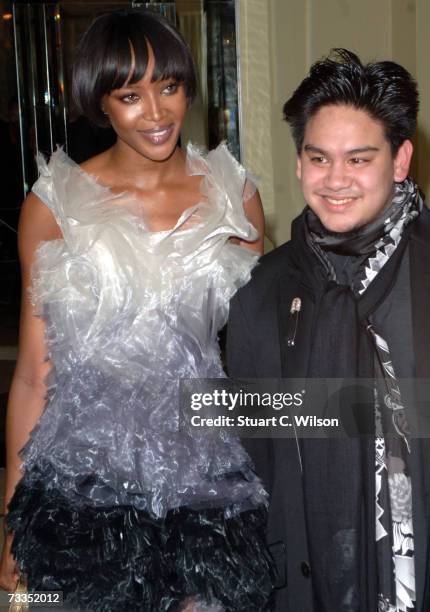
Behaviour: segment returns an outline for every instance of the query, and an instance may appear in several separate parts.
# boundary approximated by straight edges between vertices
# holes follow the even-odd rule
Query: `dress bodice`
[[[34,273],[33,298],[52,330],[47,339],[53,365],[64,359],[98,361],[101,368],[116,369],[123,376],[141,378],[139,368],[133,369],[134,352],[146,353],[165,366],[170,357],[177,364],[178,351],[188,349],[193,355],[195,365],[215,349],[217,332],[226,320],[229,300],[239,286],[247,282],[256,255],[228,241],[233,235],[245,240],[254,240],[257,234],[242,210],[246,172],[232,157],[224,144],[204,157],[193,145],[187,148],[188,173],[202,175],[202,201],[184,211],[173,230],[149,232],[140,204],[129,194],[116,194],[83,171],[60,150],[54,153],[49,164],[41,163],[41,176],[32,190],[52,209],[65,239],[43,243],[39,249]],[[190,375],[205,375],[197,367]]]

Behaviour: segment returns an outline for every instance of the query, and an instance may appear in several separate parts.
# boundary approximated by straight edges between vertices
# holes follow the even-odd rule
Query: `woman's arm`
[[[256,229],[258,233],[258,238],[255,242],[250,242],[239,240],[238,243],[243,246],[262,254],[264,250],[264,241],[265,225],[264,214],[261,199],[258,190],[256,190],[253,196],[244,202],[244,210],[248,219]]]
[[[21,265],[22,281],[22,301],[20,323],[19,346],[17,363],[10,390],[6,421],[6,462],[5,515],[7,511],[7,506],[21,477],[20,460],[18,453],[27,441],[30,433],[43,411],[46,393],[45,378],[50,368],[50,363],[46,360],[47,354],[44,339],[44,322],[35,316],[29,293],[31,282],[31,270],[36,250],[40,242],[61,237],[61,233],[51,212],[32,192],[23,203],[18,232],[18,246]],[[8,590],[14,590],[17,578],[13,560],[9,552],[13,535],[6,535],[0,569],[0,586]]]

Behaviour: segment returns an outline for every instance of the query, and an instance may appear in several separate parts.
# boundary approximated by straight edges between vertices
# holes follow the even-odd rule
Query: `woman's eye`
[[[178,90],[179,86],[179,83],[175,82],[172,82],[162,89],[163,93],[170,94],[174,93]]]
[[[126,103],[131,104],[137,101],[138,101],[139,97],[135,94],[126,94],[120,98],[121,100],[122,101]]]

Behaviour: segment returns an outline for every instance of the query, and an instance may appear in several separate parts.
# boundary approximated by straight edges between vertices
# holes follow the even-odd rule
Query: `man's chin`
[[[355,222],[354,221],[345,219],[346,220],[338,219],[333,220],[331,219],[320,219],[321,223],[327,231],[331,233],[342,234],[346,234],[351,233],[356,231],[365,225],[365,223]]]

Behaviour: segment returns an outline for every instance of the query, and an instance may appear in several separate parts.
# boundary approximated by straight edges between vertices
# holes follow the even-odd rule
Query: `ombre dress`
[[[130,610],[155,611],[179,610],[184,601],[200,602],[196,610],[211,604],[218,610],[251,612],[270,609],[272,582],[271,562],[264,543],[267,496],[238,440],[224,434],[195,437],[178,427],[179,379],[224,377],[216,335],[227,319],[229,299],[247,281],[258,256],[230,241],[231,236],[253,241],[257,234],[242,210],[247,175],[222,144],[206,155],[189,145],[187,152],[188,173],[202,176],[202,202],[185,211],[172,231],[149,232],[140,204],[129,194],[116,194],[83,171],[59,149],[47,164],[40,160],[40,176],[32,191],[52,210],[64,238],[42,243],[37,251],[31,292],[36,311],[45,321],[48,352],[52,366],[45,409],[21,454],[24,474],[9,505],[8,528],[14,532],[13,552],[32,590],[62,590],[67,604],[73,608],[108,612]]]

